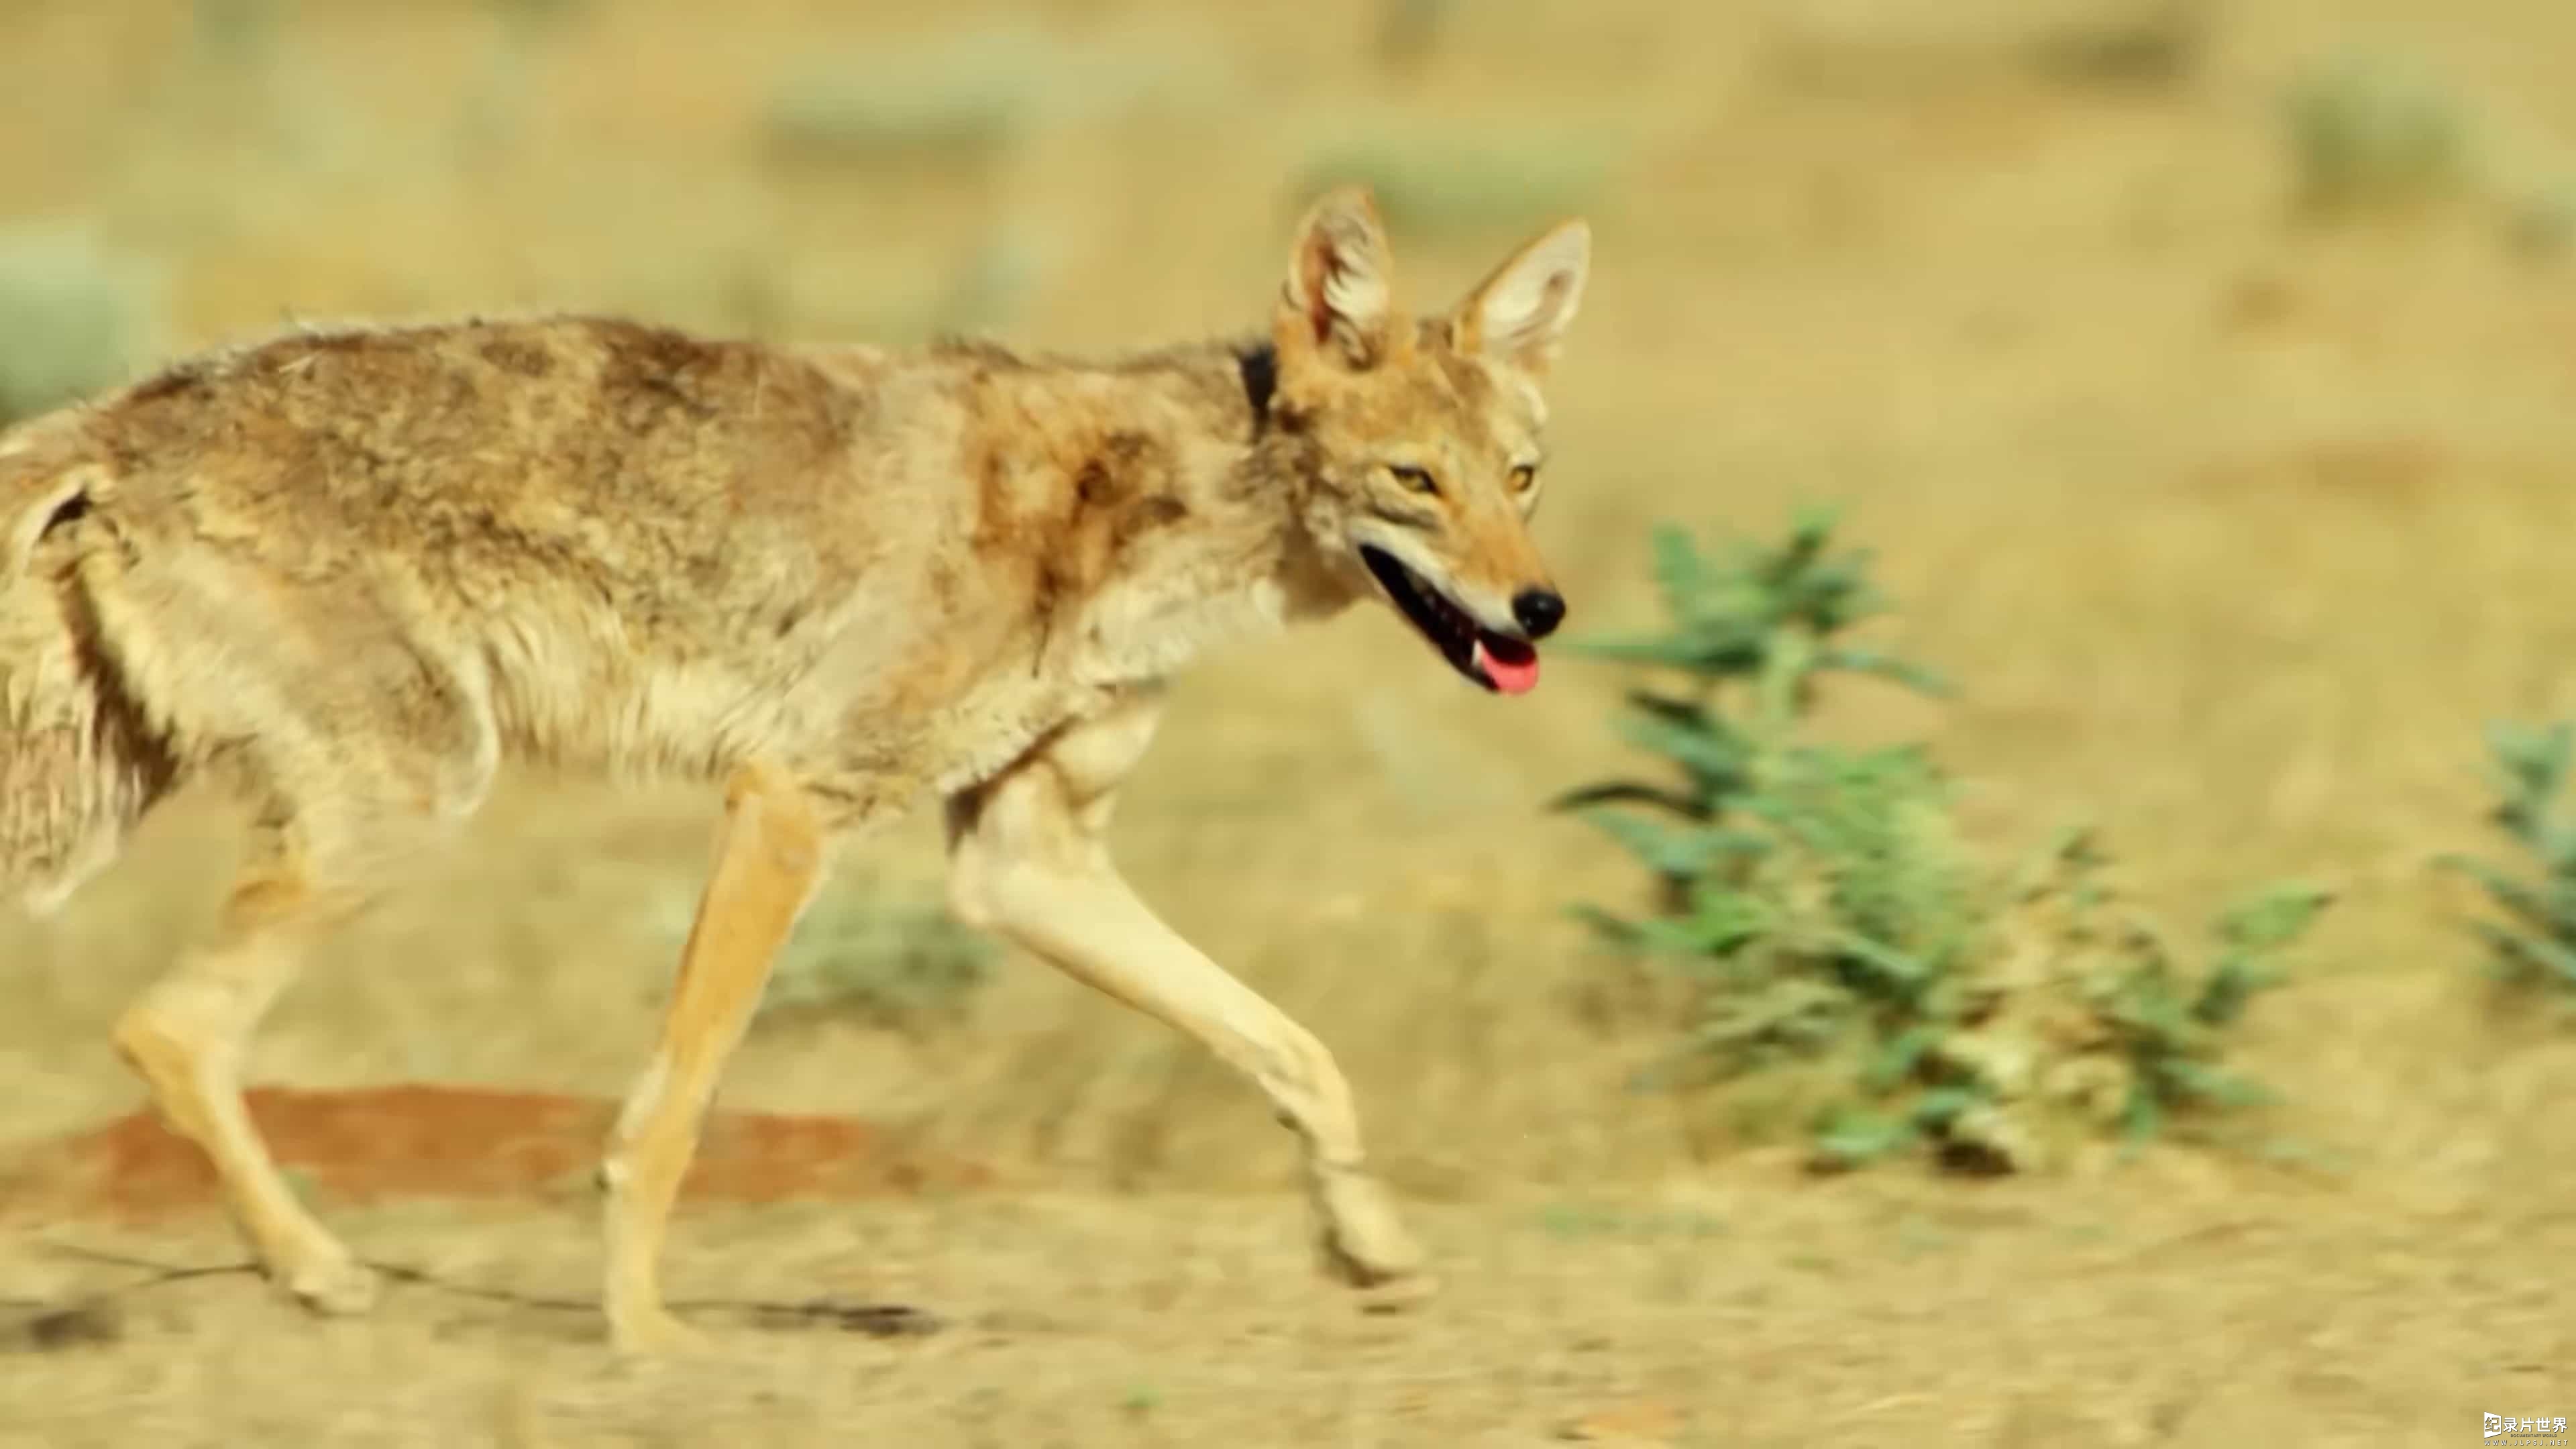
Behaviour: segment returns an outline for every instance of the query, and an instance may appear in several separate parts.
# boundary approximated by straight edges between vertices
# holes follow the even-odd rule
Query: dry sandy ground
[[[2575,1344],[2563,1275],[2576,1224],[2560,1204],[2508,1199],[2408,1213],[2360,1209],[2345,1195],[2212,1176],[2166,1163],[2091,1186],[1958,1188],[1887,1178],[1817,1187],[1750,1164],[1717,1181],[1595,1198],[1515,1197],[1421,1212],[1449,1291],[1409,1316],[1365,1316],[1308,1271],[1295,1204],[1279,1197],[985,1195],[714,1210],[686,1215],[675,1243],[675,1296],[906,1304],[938,1319],[936,1332],[883,1338],[705,1308],[717,1345],[704,1359],[635,1366],[608,1357],[592,1311],[497,1304],[429,1285],[397,1284],[370,1321],[315,1323],[237,1273],[129,1290],[40,1350],[22,1329],[0,1349],[0,1442],[11,1446],[325,1444],[1522,1445],[1566,1436],[1683,1445],[2442,1445],[2473,1442],[2480,1411],[2551,1414],[2566,1406]],[[461,1285],[577,1299],[592,1291],[591,1221],[569,1200],[538,1210],[413,1204],[342,1215],[362,1253]],[[66,1301],[150,1276],[63,1252],[63,1245],[189,1266],[234,1259],[219,1231],[57,1226],[0,1233],[0,1297]]]

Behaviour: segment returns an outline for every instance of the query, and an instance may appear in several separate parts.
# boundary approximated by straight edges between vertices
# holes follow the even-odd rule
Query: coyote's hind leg
[[[361,1313],[374,1302],[374,1277],[309,1213],[282,1177],[246,1109],[240,1077],[245,1048],[261,1020],[297,974],[314,937],[362,907],[369,895],[353,876],[317,871],[308,842],[287,829],[267,833],[257,856],[224,903],[211,937],[183,957],[124,1013],[113,1031],[118,1052],[143,1077],[165,1122],[208,1154],[237,1224],[251,1241],[265,1273],[308,1305],[325,1313]]]

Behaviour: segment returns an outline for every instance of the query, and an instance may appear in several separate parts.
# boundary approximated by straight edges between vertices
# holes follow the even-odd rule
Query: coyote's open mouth
[[[1488,630],[1434,585],[1381,549],[1363,543],[1358,550],[1363,561],[1399,610],[1459,673],[1486,689],[1517,696],[1536,687],[1539,671],[1538,653],[1528,640]]]

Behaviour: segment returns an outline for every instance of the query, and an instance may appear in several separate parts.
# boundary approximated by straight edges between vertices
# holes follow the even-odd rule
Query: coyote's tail
[[[169,752],[138,710],[100,639],[97,620],[79,575],[76,536],[105,472],[45,445],[43,437],[0,435],[0,894],[15,895],[35,914],[48,913],[113,858],[127,831],[173,783]]]

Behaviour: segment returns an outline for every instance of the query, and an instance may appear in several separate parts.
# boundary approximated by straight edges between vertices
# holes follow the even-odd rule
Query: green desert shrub
[[[126,381],[150,355],[156,323],[156,287],[146,268],[106,251],[87,231],[71,226],[29,226],[0,230],[0,425]]]
[[[1484,126],[1392,121],[1355,128],[1314,143],[1294,178],[1289,199],[1301,205],[1335,186],[1356,182],[1371,188],[1390,227],[1419,234],[1474,233],[1532,227],[1583,209],[1604,191],[1612,170],[1613,148],[1603,137],[1556,127],[1500,133]]]
[[[1628,692],[1615,724],[1627,742],[1662,762],[1660,776],[1602,780],[1559,797],[1613,837],[1648,873],[1650,909],[1630,916],[1587,905],[1576,912],[1623,955],[1660,962],[1679,989],[1679,1038],[1641,1078],[1663,1089],[1711,1089],[1772,1072],[1798,1072],[1815,1166],[1851,1167],[1919,1146],[1948,1166],[1981,1171],[2027,1170],[2087,1135],[2146,1139],[2174,1122],[2197,1123],[2267,1095],[2225,1064],[2226,1035],[2255,995],[2280,981],[2279,959],[2327,901],[2324,892],[2293,884],[2260,891],[2218,917],[2200,950],[2188,950],[2113,888],[2095,836],[2071,829],[2018,871],[1994,871],[1957,829],[1944,775],[1920,746],[1857,748],[1815,740],[1810,715],[1827,680],[1857,673],[1937,692],[1943,684],[1918,665],[1851,642],[1850,630],[1884,607],[1860,556],[1835,551],[1828,516],[1804,518],[1781,544],[1708,555],[1677,529],[1659,531],[1654,553],[1668,621],[1659,633],[1576,646],[1663,676]]]
[[[870,886],[842,888],[826,895],[811,907],[781,955],[760,1011],[769,1021],[836,1016],[915,1036],[960,1022],[989,978],[997,950],[988,939],[955,922],[939,902]]]
[[[961,32],[867,57],[837,57],[814,64],[784,85],[772,102],[767,124],[770,143],[781,157],[807,160],[891,163],[924,159],[958,166],[988,160],[1014,142],[1036,114],[1048,72],[1049,46],[1033,31],[1004,28]]]
[[[2288,98],[2285,119],[2296,206],[2303,215],[2323,219],[2409,211],[2468,193],[2473,185],[2470,124],[2464,106],[2454,94],[2414,68],[2385,57],[2345,53],[2320,63],[2301,77]]]
[[[2491,725],[2488,735],[2496,800],[2488,818],[2520,852],[2519,865],[2509,866],[2459,854],[2441,856],[2439,864],[2478,883],[2497,914],[2471,924],[2486,946],[2489,970],[2509,992],[2549,994],[2576,1010],[2576,819],[2571,819],[2564,800],[2571,765],[2576,765],[2576,723],[2561,722],[2537,727],[2506,723]]]

